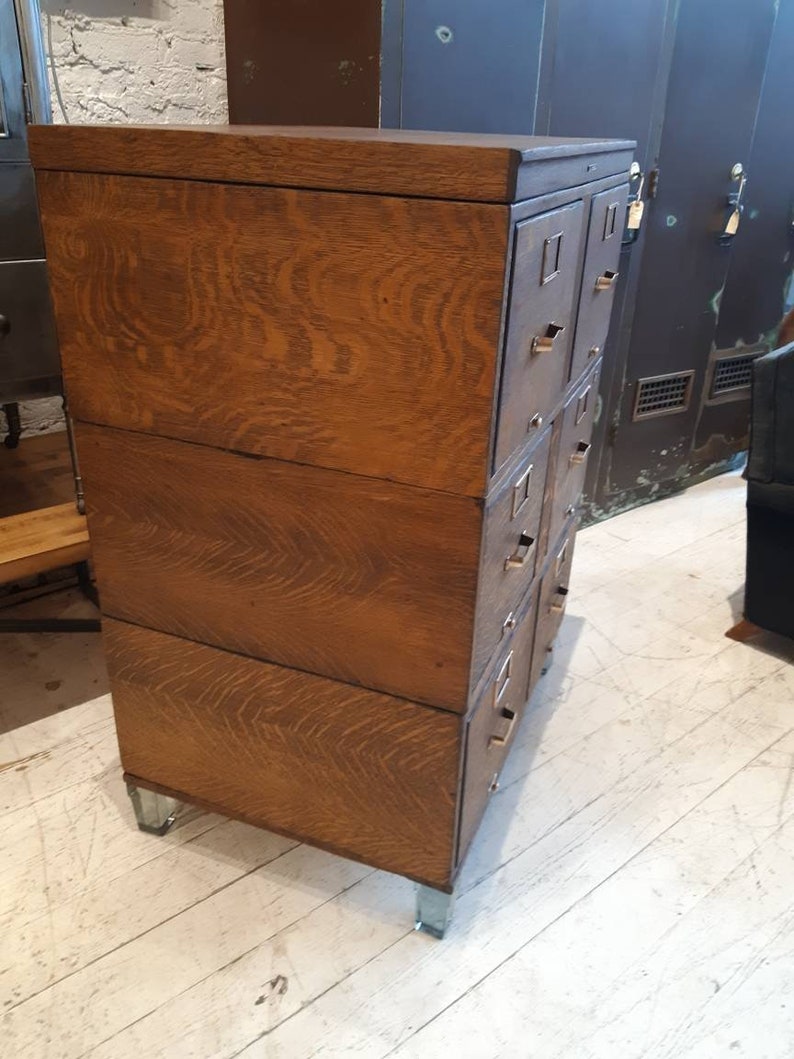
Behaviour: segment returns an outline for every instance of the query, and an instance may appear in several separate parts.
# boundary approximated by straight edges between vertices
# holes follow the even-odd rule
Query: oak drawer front
[[[295,670],[291,670],[106,618],[103,629],[122,763],[128,773],[262,825],[438,886],[448,884],[452,868],[462,720],[454,715]]]
[[[523,609],[513,636],[495,663],[473,710],[467,729],[458,860],[464,856],[485,809],[489,795],[496,787],[500,770],[509,750],[528,697],[537,608],[539,585],[533,589],[527,604]]]
[[[77,435],[102,610],[111,616],[250,655],[460,712],[466,712],[483,512],[475,500],[341,473],[246,456],[146,435],[78,424]]]
[[[75,173],[41,172],[38,179],[57,320],[72,413],[77,419],[479,497],[485,492],[509,230],[509,208],[502,206]]]
[[[475,643],[472,667],[472,685],[476,684],[493,653],[516,625],[518,608],[536,572],[539,550],[539,537],[552,434],[549,426],[518,468],[505,482],[501,491],[486,512],[480,585],[478,595]]]
[[[591,448],[591,440],[599,393],[600,361],[593,371],[589,374],[567,402],[564,409],[555,472],[555,481],[549,535],[550,541],[554,541],[561,531],[565,521],[575,515],[584,485]]]
[[[577,328],[570,377],[575,380],[585,371],[589,363],[601,354],[607,339],[618,276],[622,235],[624,230],[628,191],[627,184],[594,195],[591,206],[590,221],[585,258]]]
[[[568,376],[570,355],[573,339],[574,307],[584,223],[584,204],[580,201],[519,223],[515,230],[513,264],[494,465],[495,471],[538,429],[539,423],[560,397]]]
[[[534,642],[529,687],[530,692],[540,676],[558,633],[565,611],[569,589],[577,523],[574,521],[566,527],[562,536],[556,543],[551,553],[542,577],[537,612],[536,636]]]

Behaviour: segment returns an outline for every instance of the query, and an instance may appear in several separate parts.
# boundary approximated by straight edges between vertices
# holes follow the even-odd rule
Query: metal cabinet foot
[[[128,782],[127,790],[132,802],[138,826],[141,831],[161,836],[167,832],[173,823],[178,802],[173,799],[146,789],[139,788]]]
[[[443,937],[451,919],[454,900],[454,895],[425,885],[418,885],[415,924],[415,929],[439,939]]]

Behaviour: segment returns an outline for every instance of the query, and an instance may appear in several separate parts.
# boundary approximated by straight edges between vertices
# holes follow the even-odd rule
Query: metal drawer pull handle
[[[619,272],[608,270],[598,277],[595,284],[595,289],[598,291],[605,291],[611,289],[616,282],[619,276]]]
[[[552,352],[556,338],[565,331],[565,327],[552,322],[550,323],[544,336],[535,336],[532,341],[531,346],[531,350],[532,354]]]
[[[544,420],[542,414],[536,413],[530,418],[528,425],[528,430],[536,430],[541,428],[543,424]]]
[[[552,613],[559,614],[564,613],[566,602],[565,596],[566,598],[570,590],[566,587],[559,587],[557,590],[557,595],[563,598],[561,603],[553,603],[549,606]]]
[[[503,747],[509,742],[515,725],[517,720],[517,713],[507,707],[502,710],[502,717],[510,722],[503,736],[498,736],[492,735],[489,740],[489,748],[494,747]]]
[[[570,457],[570,462],[572,466],[580,465],[584,463],[591,448],[591,443],[580,441],[575,451]]]
[[[597,345],[590,348],[588,355],[589,359],[593,359],[599,356],[601,352],[601,347]]]
[[[525,532],[522,532],[519,539],[519,543],[515,553],[505,560],[505,570],[523,567],[528,559],[535,542],[535,539],[530,536]]]
[[[512,632],[515,628],[517,623],[513,612],[510,612],[504,622],[502,629],[502,636],[504,637],[508,632]]]

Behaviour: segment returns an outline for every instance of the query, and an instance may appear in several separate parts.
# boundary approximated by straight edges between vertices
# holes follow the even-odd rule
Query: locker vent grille
[[[695,371],[691,370],[662,376],[651,377],[638,380],[635,398],[633,416],[633,421],[685,411],[689,405]]]
[[[736,390],[744,390],[750,387],[752,380],[752,364],[760,354],[756,351],[755,353],[722,357],[715,361],[710,394],[711,398]]]

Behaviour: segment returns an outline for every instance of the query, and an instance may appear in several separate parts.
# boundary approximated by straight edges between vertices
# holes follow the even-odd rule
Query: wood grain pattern
[[[509,216],[504,207],[75,174],[41,173],[38,181],[63,363],[74,417],[468,495],[484,495],[501,316]]]
[[[87,523],[85,517],[78,514],[74,502],[25,512],[0,519],[0,582],[9,582],[33,576],[40,573],[87,560],[90,553]]]
[[[252,822],[307,839],[377,866],[444,887],[451,879],[462,721],[453,715],[308,674],[264,663],[108,619],[103,629],[112,683],[122,762],[129,773],[239,815]]]
[[[32,127],[29,131],[30,154],[35,169],[114,173],[296,187],[369,192],[457,200],[509,203],[516,197],[519,171],[522,176],[521,197],[553,188],[532,189],[531,174],[521,170],[522,163],[574,159],[576,176],[587,173],[587,180],[629,168],[622,155],[633,148],[633,142],[399,130],[272,126],[197,127],[127,126],[86,127],[53,125]],[[560,173],[555,171],[554,187],[560,186]],[[582,156],[596,160],[588,166]],[[567,186],[583,181],[574,177]]]
[[[573,475],[551,496],[573,427],[565,400],[585,250],[585,219],[591,196],[624,176],[628,145],[351,130],[74,129],[33,133],[40,196],[67,385],[78,428],[123,766],[138,783],[448,890],[478,823],[528,695],[539,592],[546,610],[568,572],[570,553],[544,566],[546,539]],[[539,541],[521,570],[505,571],[505,559],[523,548],[521,533]],[[579,441],[595,408],[595,389],[574,430]],[[555,191],[562,197],[514,207],[515,198]],[[562,335],[546,350],[531,341],[556,329]],[[542,625],[544,643],[557,632],[557,614]],[[522,503],[519,480],[533,462]],[[110,1023],[98,1042],[113,1042]]]
[[[144,435],[78,424],[78,442],[103,612],[161,630],[461,712],[466,709],[483,510],[477,501],[326,470],[249,457]]]

